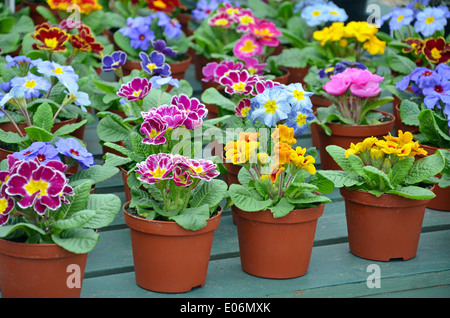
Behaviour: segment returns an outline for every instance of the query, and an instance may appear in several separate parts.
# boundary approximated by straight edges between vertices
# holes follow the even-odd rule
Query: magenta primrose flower
[[[234,21],[233,21],[227,13],[221,12],[219,12],[215,14],[208,20],[208,24],[213,27],[228,28],[231,26]]]
[[[225,92],[230,94],[247,95],[252,93],[253,89],[253,85],[256,83],[257,79],[255,76],[251,76],[245,69],[241,71],[231,71],[226,75],[220,78],[219,83],[225,87]]]
[[[253,24],[249,24],[249,30],[251,35],[255,36],[260,44],[275,47],[279,45],[281,40],[277,39],[282,35],[281,31],[277,29],[275,24],[273,22],[262,19]]]
[[[243,63],[241,62],[228,61],[227,58],[219,63],[213,62],[208,63],[202,70],[204,76],[206,76],[201,80],[207,82],[211,81],[218,82],[221,77],[228,74],[229,71],[234,70],[242,70],[244,67]]]
[[[192,130],[197,128],[201,126],[203,122],[203,118],[207,116],[208,111],[205,106],[205,105],[200,103],[200,101],[196,98],[190,98],[183,94],[173,97],[171,103],[186,114],[185,120],[183,124],[188,130]]]
[[[248,32],[250,28],[250,24],[251,25],[255,24],[258,20],[258,18],[254,17],[252,11],[249,9],[241,9],[237,15],[236,16],[237,21],[238,23],[237,32]]]
[[[188,170],[192,177],[209,181],[220,174],[216,169],[218,166],[209,160],[199,159],[198,160],[192,159],[187,159],[186,162],[180,162],[180,166],[185,169]]]
[[[250,101],[251,100],[247,98],[243,98],[242,101],[241,99],[235,109],[235,113],[238,117],[245,118],[246,118],[248,113],[251,108]]]
[[[246,58],[252,57],[258,55],[260,55],[263,51],[263,45],[253,36],[249,34],[244,34],[241,38],[235,45],[233,49],[233,52],[236,57],[242,60]]]
[[[162,105],[157,108],[153,108],[148,112],[153,112],[159,115],[167,124],[168,128],[173,129],[177,128],[183,125],[183,124],[186,119],[187,115],[187,113],[179,109],[177,106],[173,105]]]
[[[55,210],[60,207],[62,202],[69,203],[65,196],[74,194],[72,189],[68,184],[69,181],[64,172],[68,167],[59,161],[49,161],[45,164],[41,164],[39,160],[27,161],[22,160],[14,166],[14,173],[10,175],[6,183],[5,193],[10,196],[18,196],[20,201],[17,201],[18,206],[24,209],[32,207],[38,214],[43,215],[47,209]]]
[[[172,178],[170,174],[174,168],[173,160],[173,156],[170,154],[160,153],[151,155],[143,162],[137,164],[137,170],[135,170],[140,176],[136,177],[140,180],[146,183],[152,184],[164,180],[168,180]]]
[[[154,113],[150,116],[146,116],[141,126],[140,131],[143,135],[148,136],[142,140],[143,143],[157,145],[161,144],[165,144],[167,140],[164,136],[167,130],[168,126],[167,122],[157,113]]]
[[[127,83],[122,85],[117,95],[121,97],[127,98],[128,101],[134,101],[142,99],[150,93],[152,87],[152,83],[145,78],[135,78]]]

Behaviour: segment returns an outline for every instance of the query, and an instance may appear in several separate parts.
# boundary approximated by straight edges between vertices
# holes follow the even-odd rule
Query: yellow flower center
[[[134,91],[133,94],[134,97],[138,97],[140,95],[141,91],[141,90],[137,91]]]
[[[1,198],[3,199],[0,199],[0,214],[4,214],[5,209],[6,211],[7,205],[7,200],[5,198]]]
[[[306,122],[306,120],[307,116],[301,113],[299,113],[296,120],[298,124],[300,127],[304,125]]]
[[[25,84],[25,87],[30,88],[30,89],[35,87],[38,84],[33,80],[27,80]]]
[[[320,15],[321,13],[322,12],[318,10],[314,10],[312,13],[313,16],[316,17]]]
[[[155,7],[162,8],[164,9],[168,6],[163,2],[165,1],[158,0],[156,1],[153,2],[153,3]]]
[[[158,167],[155,171],[151,172],[152,176],[155,178],[161,178],[164,174],[166,171],[166,169]]]
[[[223,19],[219,19],[214,22],[215,25],[218,26],[224,26],[228,25],[228,21],[229,20],[225,19],[221,18]]]
[[[156,67],[156,64],[152,63],[148,63],[147,66],[150,71],[153,72],[154,68]]]
[[[62,74],[65,72],[61,69],[63,68],[57,67],[59,68],[54,68],[56,69],[52,70],[53,73],[58,74]]]
[[[272,100],[268,100],[265,104],[264,106],[265,108],[266,113],[270,113],[274,114],[277,108],[276,102]]]
[[[203,171],[202,167],[200,166],[196,167],[190,167],[197,173],[202,173]]]
[[[254,23],[254,18],[248,15],[245,15],[239,18],[241,24],[243,25],[254,24],[255,22]]]
[[[233,84],[232,88],[237,91],[244,91],[245,89],[246,84],[244,82],[241,82]]]
[[[49,184],[48,183],[41,180],[36,181],[36,180],[31,179],[30,183],[29,183],[24,187],[30,196],[31,195],[39,191],[40,191],[39,195],[37,196],[39,197],[43,195],[47,195],[47,190],[49,186]]]
[[[57,38],[52,38],[48,39],[45,39],[44,42],[47,47],[54,48],[58,45],[58,41]]]
[[[241,113],[243,117],[247,117],[247,115],[250,109],[250,107],[244,107],[241,112]]]
[[[425,22],[426,24],[430,24],[434,22],[434,20],[435,20],[433,16],[430,16],[429,18],[428,16]]]
[[[439,59],[441,58],[441,54],[440,50],[436,49],[438,48],[435,48],[431,49],[431,55],[434,57],[432,58]]]
[[[271,37],[273,36],[273,32],[270,31],[270,29],[266,28],[262,29],[255,29],[255,34],[262,37]]]
[[[404,19],[404,15],[400,15],[397,19],[398,22],[400,22]]]
[[[303,91],[298,90],[294,90],[293,94],[296,99],[300,101],[305,99]]]
[[[154,129],[151,129],[150,136],[150,138],[156,138],[154,137],[158,136],[159,132]]]
[[[250,40],[246,40],[244,44],[240,49],[240,50],[245,52],[248,53],[254,51],[257,46]]]
[[[332,15],[338,15],[338,12],[336,11],[331,10],[328,12]]]

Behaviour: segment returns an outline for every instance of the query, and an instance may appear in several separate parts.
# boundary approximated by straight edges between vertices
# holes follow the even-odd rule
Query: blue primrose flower
[[[253,109],[249,115],[254,121],[259,120],[269,127],[275,127],[279,121],[286,119],[291,112],[292,109],[286,98],[286,92],[282,88],[278,86],[273,86],[275,87],[265,89],[265,91],[251,99],[251,105]]]
[[[119,29],[119,32],[123,34],[125,36],[130,38],[135,29],[141,26],[143,26],[149,28],[152,22],[152,16],[148,15],[150,16],[143,17],[139,16],[135,18],[129,17],[127,19],[127,26],[123,28]]]
[[[416,32],[419,32],[425,37],[431,36],[437,31],[443,30],[447,23],[446,15],[447,15],[446,11],[441,8],[437,7],[428,7],[416,14],[416,21],[414,24],[414,28]]]
[[[150,54],[150,58],[145,52],[140,52],[139,55],[141,62],[142,69],[146,72],[151,75],[155,74],[163,76],[168,76],[171,74],[170,67],[167,63],[165,63],[165,55],[156,51],[154,51]]]
[[[197,1],[196,8],[192,10],[192,16],[193,20],[198,21],[202,21],[207,18],[210,14],[211,12],[215,11],[218,7],[220,3],[220,1],[214,0],[209,1],[205,0],[199,0],[201,1]]]
[[[130,33],[128,37],[130,38],[130,45],[135,49],[140,49],[144,51],[147,51],[150,47],[150,43],[155,39],[155,35],[153,30],[151,30],[148,26],[144,25],[140,25],[135,28]]]
[[[158,52],[159,52],[165,55],[165,57],[173,57],[177,55],[177,54],[178,53],[168,46],[167,46],[165,41],[160,39],[153,42],[152,43],[153,48]]]
[[[389,20],[389,26],[390,30],[398,30],[402,27],[406,25],[410,25],[411,23],[414,18],[414,12],[412,9],[406,8],[401,8],[395,7],[392,11],[381,18],[381,22],[382,24],[387,21]]]
[[[37,65],[37,71],[40,73],[49,77],[56,77],[65,87],[69,87],[78,81],[79,76],[75,72],[72,66],[64,66],[52,61],[43,61]]]
[[[304,91],[301,83],[292,83],[288,85],[282,85],[282,87],[286,93],[286,98],[289,103],[294,111],[298,111],[306,108],[312,112],[312,103],[309,97],[313,95],[313,92],[308,92]]]
[[[152,84],[152,88],[157,89],[158,89],[162,86],[168,84],[177,87],[179,87],[179,80],[170,76],[164,77],[162,77],[158,75],[159,76],[154,76],[149,79],[149,80]]]
[[[124,65],[126,61],[127,57],[126,53],[122,51],[115,51],[110,55],[104,56],[102,60],[102,70],[106,72],[114,71],[118,69]]]
[[[51,88],[51,84],[48,80],[43,77],[37,76],[31,73],[30,72],[27,76],[23,77],[16,77],[11,80],[12,87],[19,86],[23,89],[26,99],[30,99],[34,97],[42,97],[42,91],[47,91]]]
[[[62,161],[59,157],[59,151],[52,145],[47,142],[34,142],[27,148],[19,152],[13,153],[13,157],[22,160],[28,161],[33,160],[37,158],[41,163],[45,163],[51,160]]]
[[[155,15],[158,19],[158,21],[157,25],[164,28],[164,32],[167,37],[172,38],[177,38],[181,36],[182,34],[181,24],[180,23],[176,23],[165,13],[161,11],[159,11],[155,13]]]
[[[65,139],[61,138],[55,143],[56,149],[63,155],[75,159],[80,165],[82,169],[86,169],[94,164],[94,158],[92,154],[88,152],[86,148],[82,146],[78,140],[74,138],[69,138]]]
[[[296,110],[293,109],[286,120],[286,125],[289,127],[294,128],[294,134],[297,136],[301,135],[307,130],[308,122],[312,121],[315,117],[311,109],[304,107],[306,108],[299,108]]]
[[[78,84],[74,83],[74,84],[67,87],[69,89],[64,91],[68,95],[67,99],[71,102],[78,106],[85,112],[87,112],[87,110],[84,106],[89,106],[91,103],[89,99],[89,95],[86,93],[79,91],[78,90]]]

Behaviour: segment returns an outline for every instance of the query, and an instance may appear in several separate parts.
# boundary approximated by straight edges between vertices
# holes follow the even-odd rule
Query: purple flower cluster
[[[209,181],[219,175],[219,171],[217,171],[217,165],[211,161],[201,159],[197,160],[178,155],[160,153],[151,155],[143,162],[137,164],[137,168],[135,171],[139,175],[138,179],[146,183],[151,184],[166,180],[173,180],[176,186],[188,187],[193,183],[193,179],[199,179]]]
[[[443,109],[444,114],[450,119],[450,67],[448,64],[441,63],[433,70],[423,67],[418,67],[411,73],[403,77],[401,81],[396,84],[397,88],[403,91],[407,89],[409,85],[415,94],[423,98],[423,102],[428,109]],[[450,125],[450,120],[449,121],[449,127]]]
[[[165,134],[169,129],[172,130],[182,126],[189,130],[193,130],[201,126],[205,117],[207,116],[207,108],[196,98],[189,98],[188,96],[181,94],[182,95],[172,97],[171,105],[163,105],[157,108],[152,108],[147,112],[142,112],[143,122],[139,131],[146,136],[143,141],[144,143],[156,145],[165,144],[167,141]]]
[[[0,225],[5,224],[9,218],[9,214],[14,208],[16,203],[18,208],[22,209],[33,208],[40,216],[46,213],[47,209],[54,210],[58,209],[62,203],[69,203],[66,197],[74,194],[72,189],[68,184],[69,181],[64,172],[68,167],[59,161],[51,160],[45,163],[41,162],[37,159],[29,161],[18,159],[11,155],[8,158],[8,170],[0,172],[1,187],[0,188]]]
[[[54,146],[48,142],[35,142],[25,149],[21,151],[13,153],[12,156],[17,159],[27,161],[37,161],[43,164],[45,164],[51,161],[57,161],[62,162],[61,157],[72,158],[76,164],[80,164],[82,169],[86,169],[94,164],[94,158],[92,154],[88,152],[86,148],[82,146],[78,140],[74,138],[65,138],[67,139],[60,138],[55,144]]]
[[[365,65],[359,62],[358,62],[341,61],[333,65],[329,65],[328,67],[321,69],[317,72],[320,78],[324,78],[344,72],[347,68],[354,68],[362,70],[366,70],[367,68]]]

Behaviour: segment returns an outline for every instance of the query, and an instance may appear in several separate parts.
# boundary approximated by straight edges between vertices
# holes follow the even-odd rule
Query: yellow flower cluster
[[[397,159],[401,160],[405,157],[414,157],[418,155],[426,156],[428,152],[421,148],[417,141],[413,141],[413,135],[408,131],[404,132],[400,129],[398,132],[398,137],[392,136],[389,132],[389,136],[384,136],[384,140],[379,140],[375,137],[371,137],[367,138],[363,141],[356,144],[351,143],[350,148],[346,150],[345,155],[347,158],[350,154],[359,155],[366,164],[373,164],[374,162],[383,163],[387,160],[389,155],[395,155]]]
[[[75,5],[79,7],[80,11],[81,14],[85,14],[87,15],[94,11],[103,9],[103,7],[99,4],[97,0],[47,0],[47,4],[49,5],[51,9],[56,9],[60,11],[67,11],[68,7],[71,6]]]
[[[350,41],[356,41],[363,45],[363,48],[373,55],[378,54],[383,54],[386,46],[386,42],[380,40],[376,35],[378,29],[375,24],[370,24],[364,21],[351,21],[345,25],[343,22],[334,22],[329,27],[325,27],[321,30],[316,31],[312,34],[314,39],[320,42],[321,46],[325,46],[326,42],[337,42],[340,47],[347,47]]]
[[[256,154],[256,150],[259,145],[258,139],[259,133],[240,133],[237,141],[228,142],[225,147],[225,158],[235,164],[245,164],[250,162],[252,158],[256,155],[256,162],[261,166],[270,165],[270,174],[260,176],[264,180],[269,178],[274,184],[281,173],[286,170],[287,166],[291,164],[291,173],[293,169],[303,169],[307,171],[311,174],[315,174],[316,170],[314,165],[315,159],[310,155],[306,155],[306,149],[301,147],[292,148],[297,141],[294,135],[294,128],[290,128],[284,125],[279,125],[274,131],[271,136],[274,142],[274,156],[270,157],[267,153],[260,153]]]

